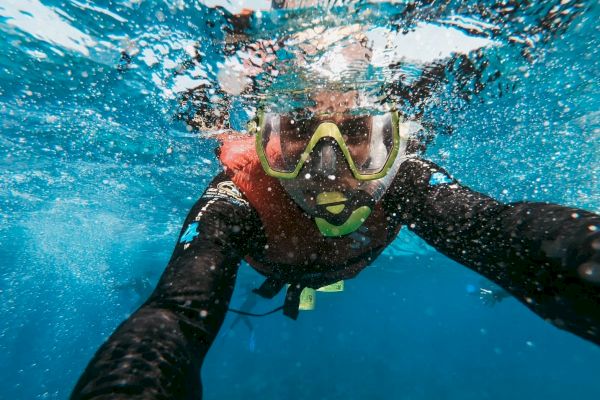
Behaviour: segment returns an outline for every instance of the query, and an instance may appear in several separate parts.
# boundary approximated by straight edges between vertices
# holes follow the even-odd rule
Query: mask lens
[[[338,123],[339,128],[344,142],[348,148],[349,152],[354,163],[359,169],[368,162],[370,145],[371,129],[371,117],[365,116],[356,117],[347,117],[342,121]]]
[[[262,134],[262,144],[269,166],[274,170],[280,172],[293,172],[297,166],[301,161],[302,154],[306,150],[312,134],[310,120],[302,119],[295,119],[291,117],[274,114],[266,114],[264,117],[264,122]]]
[[[354,142],[350,135],[347,143],[349,150],[357,169],[360,173],[365,175],[378,173],[384,168],[392,152],[394,144],[394,130],[392,117],[390,113],[383,115],[378,115],[370,117],[364,123],[369,125],[366,128],[362,125],[356,127],[357,137]],[[342,135],[350,131],[342,131]]]
[[[265,114],[262,120],[261,145],[270,168],[276,172],[291,173],[303,162],[302,158],[317,129],[323,122],[333,122],[338,128],[341,135],[341,140],[348,150],[352,162],[360,174],[367,175],[373,175],[383,170],[393,150],[394,144],[394,130],[392,113],[383,115],[369,116],[345,116],[341,119],[335,118],[331,120],[322,117],[308,118],[297,118],[290,116],[275,114]],[[340,140],[339,136],[332,140]]]

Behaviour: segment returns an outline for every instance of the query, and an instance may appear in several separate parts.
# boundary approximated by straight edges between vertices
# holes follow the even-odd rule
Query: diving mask
[[[374,180],[384,177],[393,165],[401,147],[405,147],[399,132],[399,116],[395,110],[384,114],[371,116],[346,114],[342,115],[327,114],[302,117],[269,113],[261,113],[251,129],[256,132],[256,147],[262,166],[268,175],[282,179],[291,179],[296,178],[318,143],[324,139],[336,142],[355,178],[360,181]]]

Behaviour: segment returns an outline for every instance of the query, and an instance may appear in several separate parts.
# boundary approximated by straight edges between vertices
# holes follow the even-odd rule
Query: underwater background
[[[599,2],[566,0],[541,2],[493,1],[337,1],[289,10],[269,10],[267,1],[99,0],[0,0],[0,399],[65,399],[93,354],[112,331],[146,299],[165,267],[186,214],[218,170],[211,133],[231,128],[240,130],[266,95],[280,99],[302,81],[309,90],[316,75],[323,82],[360,82],[422,122],[430,141],[425,154],[466,185],[503,201],[551,201],[600,213],[600,66]],[[278,314],[239,323],[230,313],[202,369],[205,399],[587,399],[600,399],[600,348],[549,324],[510,297],[498,303],[482,300],[479,288],[498,290],[492,284],[432,249],[404,228],[392,246],[341,293],[318,293],[316,310],[302,312],[297,322]],[[246,42],[280,41],[256,74],[245,75],[241,68],[252,56],[227,39],[243,29]],[[351,63],[340,65],[342,40],[363,29],[372,52],[366,69]],[[239,308],[263,279],[247,265],[242,265],[231,306]],[[188,123],[198,110],[222,117],[198,131]],[[273,300],[256,299],[254,312],[268,311],[283,302],[280,296]],[[244,8],[259,9],[241,29],[238,16]],[[330,31],[336,34],[314,49],[307,44],[316,36],[325,39]],[[301,48],[306,63],[298,67],[294,53]],[[422,82],[423,94],[416,93],[414,82]]]

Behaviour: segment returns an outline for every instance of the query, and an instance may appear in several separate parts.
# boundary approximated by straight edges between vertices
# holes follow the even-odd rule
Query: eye
[[[340,129],[345,140],[350,141],[361,141],[369,139],[369,131],[368,127],[364,118],[359,119],[352,119],[344,122],[340,124]]]

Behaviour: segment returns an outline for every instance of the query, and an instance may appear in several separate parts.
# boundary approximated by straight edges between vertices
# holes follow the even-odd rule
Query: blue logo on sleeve
[[[199,235],[198,231],[197,233],[198,222],[194,222],[188,226],[186,230],[179,240],[179,243],[189,243],[193,241],[195,237]]]
[[[453,182],[451,178],[444,174],[440,172],[436,172],[431,175],[429,182],[430,187],[431,186],[435,186],[440,184],[444,184],[451,183]]]

